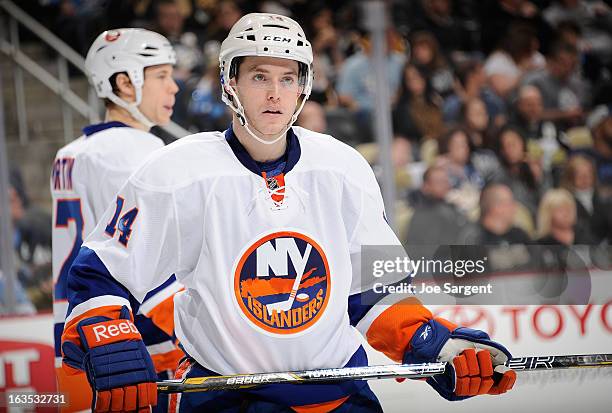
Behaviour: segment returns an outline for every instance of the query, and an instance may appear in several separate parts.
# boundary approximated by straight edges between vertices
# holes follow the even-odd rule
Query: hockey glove
[[[157,404],[156,373],[151,358],[147,351],[140,334],[130,319],[130,311],[124,305],[117,320],[99,316],[84,319],[76,325],[82,348],[69,341],[65,341],[62,345],[63,359],[66,364],[85,371],[94,395],[92,406],[93,412],[122,411],[149,411],[149,407]]]
[[[447,362],[445,374],[428,378],[427,382],[443,397],[448,400],[462,400],[480,394],[499,394],[504,393],[512,388],[516,380],[516,373],[503,364],[512,356],[505,347],[491,340],[485,332],[468,328],[460,327],[452,331],[440,323],[434,320],[430,320],[418,329],[411,340],[409,349],[404,356],[403,363]]]

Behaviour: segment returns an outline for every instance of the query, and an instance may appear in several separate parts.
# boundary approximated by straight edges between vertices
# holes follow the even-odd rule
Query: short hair
[[[423,183],[427,182],[432,174],[436,171],[446,172],[444,168],[440,166],[436,165],[432,165],[427,168],[423,174],[423,175],[422,179]]]
[[[557,37],[562,32],[571,32],[578,36],[582,36],[582,30],[580,26],[573,20],[569,19],[565,20],[563,20],[558,23],[556,27]]]
[[[516,63],[517,62],[530,55],[532,51],[532,43],[534,39],[537,39],[537,33],[535,28],[530,24],[522,22],[513,22],[508,28],[505,35],[500,42],[500,48],[508,53]]]
[[[524,84],[519,87],[517,94],[517,102],[521,99],[527,91],[536,91],[542,98],[542,93],[538,87],[532,84]]]
[[[127,72],[117,72],[119,73],[114,73],[109,79],[112,88],[112,92],[117,96],[119,96],[119,90],[117,86],[117,78],[119,74],[125,74],[127,77]],[[107,108],[114,105],[114,104],[110,99],[106,98],[103,99],[105,107]]]
[[[493,207],[496,203],[498,199],[497,192],[500,188],[506,188],[510,191],[510,187],[504,182],[498,181],[494,181],[486,184],[483,188],[480,194],[479,204],[480,208],[480,214],[481,218],[487,214]]]
[[[573,55],[577,55],[578,51],[576,47],[566,42],[562,41],[555,41],[550,48],[547,55],[548,58],[557,59],[561,54],[565,53]]]
[[[593,172],[594,180],[595,182],[597,176],[594,163],[592,159],[584,155],[580,154],[573,154],[569,159],[566,164],[561,176],[560,183],[560,187],[572,192],[575,190],[574,181],[576,174],[577,169],[580,164],[587,165],[590,167]]]

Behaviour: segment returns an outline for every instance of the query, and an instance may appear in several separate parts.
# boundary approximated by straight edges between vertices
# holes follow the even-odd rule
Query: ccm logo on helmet
[[[120,341],[136,339],[141,339],[140,333],[131,320],[119,319],[88,326],[84,326],[83,330],[87,338],[87,342],[90,347],[94,347]]]
[[[288,38],[279,36],[273,36],[267,35],[263,37],[263,40],[270,40],[280,42],[290,43],[292,39]]]

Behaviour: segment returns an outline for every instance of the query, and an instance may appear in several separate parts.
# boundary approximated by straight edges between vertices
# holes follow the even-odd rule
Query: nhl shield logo
[[[234,274],[234,286],[235,296],[242,312],[255,325],[269,332],[280,334],[292,334],[306,329],[314,324],[320,317],[328,303],[330,283],[328,262],[322,249],[313,239],[298,232],[283,231],[270,234],[254,242],[240,258]]]

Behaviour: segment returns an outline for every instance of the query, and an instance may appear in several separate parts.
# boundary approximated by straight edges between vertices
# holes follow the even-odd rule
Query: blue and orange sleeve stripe
[[[82,247],[73,264],[68,275],[67,283],[68,307],[67,315],[62,336],[62,342],[70,341],[81,347],[80,338],[76,328],[79,322],[87,318],[95,316],[103,316],[112,319],[118,318],[121,308],[125,306],[132,307],[131,296],[125,287],[114,279],[94,251],[86,247]],[[63,363],[63,367],[68,374],[79,372]]]
[[[430,310],[423,306],[419,300],[414,297],[409,297],[393,302],[394,298],[389,296],[378,301],[376,305],[372,305],[366,313],[362,315],[356,326],[365,337],[371,346],[396,362],[402,362],[406,351],[410,351],[410,343],[415,333],[421,326],[434,318]],[[458,327],[445,319],[436,318],[434,319],[452,330]]]

